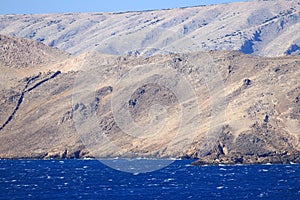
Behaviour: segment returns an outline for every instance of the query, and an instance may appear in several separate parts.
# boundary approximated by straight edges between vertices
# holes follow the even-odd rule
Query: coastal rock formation
[[[300,5],[297,1],[277,0],[275,1],[255,1],[175,9],[117,13],[79,13],[24,15],[0,15],[0,158],[74,158],[97,157],[106,158],[123,157],[170,158],[200,158],[193,164],[221,164],[281,163],[300,162],[300,59],[299,55],[300,39],[298,32],[300,24]]]
[[[132,55],[114,56],[94,52],[72,55],[34,41],[5,36],[0,37],[1,70],[6,71],[8,75],[1,77],[0,116],[0,158],[73,158],[98,157],[201,158],[194,164],[244,163],[278,163],[299,162],[300,99],[300,56],[292,56],[265,58],[234,51],[218,51],[187,53],[155,54],[150,56]],[[20,55],[39,55],[44,51],[42,58]]]

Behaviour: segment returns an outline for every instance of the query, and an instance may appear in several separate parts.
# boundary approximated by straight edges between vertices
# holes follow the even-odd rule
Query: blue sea
[[[251,165],[229,166],[189,166],[190,160],[179,160],[159,170],[147,173],[128,173],[116,170],[106,166],[97,160],[0,160],[0,199],[98,199],[103,200],[110,199],[124,199],[128,200],[135,199],[220,199],[275,199],[293,200],[300,199],[300,165]]]

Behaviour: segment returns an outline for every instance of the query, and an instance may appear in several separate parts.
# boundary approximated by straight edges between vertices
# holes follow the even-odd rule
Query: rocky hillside
[[[183,157],[201,158],[197,164],[212,163],[265,163],[300,162],[299,132],[300,128],[300,56],[289,56],[273,58],[264,58],[232,51],[156,54],[150,56],[132,55],[119,56],[107,55],[96,52],[85,53],[78,55],[70,55],[30,40],[19,39],[12,37],[1,36],[0,55],[6,55],[1,57],[1,69],[16,70],[1,78],[0,113],[0,158],[77,158],[90,156],[99,157]],[[44,51],[42,59],[35,59]]]
[[[31,15],[0,15],[0,34],[8,35],[37,40],[47,45],[55,47],[73,54],[78,54],[93,50],[106,53],[116,54],[152,48],[164,49],[167,44],[179,49],[186,50],[190,52],[206,50],[236,50],[248,54],[255,54],[265,56],[300,55],[300,38],[299,34],[300,24],[300,6],[298,1],[284,0],[254,1],[227,4],[165,10],[154,10],[139,12],[111,13],[75,13]],[[189,38],[189,46],[181,40]]]
[[[17,69],[24,68],[34,68],[34,67],[38,68],[44,65],[48,65],[48,66],[52,63],[63,60],[70,55],[55,48],[51,48],[39,42],[26,39],[11,37],[3,35],[0,35],[0,49],[1,47],[0,56],[0,66],[6,68],[13,68]]]

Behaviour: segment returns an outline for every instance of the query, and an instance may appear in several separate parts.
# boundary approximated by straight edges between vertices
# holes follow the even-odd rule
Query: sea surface
[[[124,199],[128,200],[135,199],[234,199],[250,199],[295,200],[300,199],[300,165],[251,165],[229,166],[189,166],[190,160],[182,160],[176,161],[162,169],[147,173],[128,173],[116,170],[106,166],[97,160],[0,160],[0,199],[98,199],[102,200],[109,199]]]

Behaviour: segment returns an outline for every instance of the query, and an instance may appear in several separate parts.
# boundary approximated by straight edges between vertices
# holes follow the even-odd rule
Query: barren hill
[[[36,68],[41,67],[44,65],[48,65],[58,61],[63,60],[71,55],[69,54],[54,48],[51,48],[39,42],[26,39],[11,37],[3,35],[0,35],[0,49],[1,47],[0,56],[0,66],[2,67],[19,69],[22,68],[31,68],[35,67]]]
[[[100,52],[118,54],[133,50],[132,45],[137,50],[155,47],[161,49],[170,44],[178,49],[183,49],[190,52],[208,50],[236,50],[248,54],[254,54],[266,56],[299,55],[300,39],[299,33],[300,23],[300,6],[298,1],[282,0],[272,1],[254,1],[226,4],[164,10],[155,10],[136,12],[112,13],[76,13],[29,15],[0,15],[0,34],[29,38],[40,41],[47,45],[57,47],[73,54],[79,54],[88,51],[95,50]],[[189,39],[189,45],[181,41]],[[131,45],[127,47],[124,42]],[[125,46],[120,48],[120,44]]]
[[[131,55],[121,56],[106,55],[94,52],[71,56],[55,49],[49,49],[33,41],[1,36],[2,46],[19,43],[13,50],[17,59],[14,63],[35,63],[35,56],[18,56],[17,52],[23,52],[24,46],[30,46],[30,55],[47,50],[44,60],[40,61],[45,67],[41,68],[37,65],[30,65],[30,69],[17,67],[22,76],[13,76],[14,84],[7,84],[2,80],[0,103],[0,158],[76,158],[88,156],[105,157],[184,157],[202,158],[198,163],[265,163],[300,162],[299,132],[300,128],[300,87],[299,83],[300,69],[300,56],[289,56],[273,58],[264,58],[233,51],[229,51],[159,54],[148,56]],[[11,63],[12,56],[3,56],[1,63]],[[0,55],[7,55],[6,48],[0,48]],[[59,54],[58,60],[47,59]],[[4,64],[3,68],[10,68]]]

